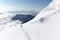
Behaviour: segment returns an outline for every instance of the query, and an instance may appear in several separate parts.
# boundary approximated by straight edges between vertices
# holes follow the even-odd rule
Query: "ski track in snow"
[[[60,4],[60,0],[53,0],[47,7],[41,11],[35,18],[28,22],[27,23],[22,24],[22,28],[21,28],[21,22],[18,19],[17,21],[13,21],[11,19],[12,16],[14,16],[15,14],[14,15],[12,13],[0,13],[0,35],[1,33],[4,33],[5,30],[5,32],[9,30],[11,32],[10,29],[13,29],[12,31],[16,29],[13,29],[14,28],[16,27],[21,29],[23,33],[21,34],[21,37],[23,35],[26,39],[24,39],[22,38],[21,40],[59,40],[59,38],[56,39],[51,39],[54,38],[54,36],[56,37],[54,34],[50,39],[49,37],[46,37],[51,35],[48,35],[48,33],[45,35],[45,32],[48,32],[48,27],[47,26],[49,26],[49,24],[51,24],[52,22],[53,26],[54,26],[55,23],[56,22],[56,25],[59,25],[59,24],[57,24],[58,23],[60,22],[58,19],[59,19],[60,16],[59,12],[60,13],[60,6],[59,5]],[[20,40],[18,38],[14,40],[17,40],[17,39]],[[20,32],[18,32],[16,35]],[[58,20],[58,22],[56,22]],[[24,36],[23,34],[25,34]],[[15,34],[15,31],[14,31]],[[2,35],[5,36],[2,34]],[[53,18],[55,18],[53,19]],[[41,30],[43,30],[41,31]],[[55,19],[55,20],[54,19]],[[53,20],[54,20],[54,21]],[[51,25],[52,26],[52,25]],[[45,26],[45,27],[44,26]],[[17,29],[18,30],[18,29]],[[50,30],[49,30],[50,31]],[[53,30],[52,31],[53,31]],[[8,33],[8,32],[7,32]],[[49,32],[50,33],[50,32]],[[0,36],[1,37],[1,36]],[[14,37],[14,36],[13,36]],[[2,39],[3,40],[3,39]],[[12,40],[13,40],[13,39]]]

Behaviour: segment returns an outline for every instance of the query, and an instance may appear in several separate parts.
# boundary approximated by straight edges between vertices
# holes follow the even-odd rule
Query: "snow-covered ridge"
[[[30,15],[26,14],[26,15],[20,14],[20,13],[9,13],[9,12],[2,12],[0,13],[0,25],[1,27],[0,28],[1,30],[4,30],[2,28],[6,29],[4,27],[6,26],[7,27],[6,25],[11,24],[14,22],[17,23],[17,22],[21,24],[23,21],[24,23],[32,19],[35,16],[33,16],[29,14]],[[22,19],[21,17],[23,17]],[[16,25],[15,23],[14,25]],[[14,21],[14,20],[16,20]],[[26,20],[28,20],[26,21]],[[17,17],[18,17],[18,18]],[[20,18],[19,17],[20,17]],[[29,18],[30,17],[30,18]],[[25,20],[25,21],[24,21]],[[13,25],[12,26],[13,26]]]
[[[28,38],[26,40],[60,40],[60,0],[53,0],[47,7],[41,11],[34,19],[31,20],[31,21],[27,22],[28,23],[22,24],[22,28],[20,22],[18,20],[17,21],[13,21],[11,19],[12,16],[15,16],[11,14],[0,14],[2,16],[0,17],[1,18],[0,21],[1,23],[0,23],[1,25],[0,26],[1,26],[1,29],[0,29],[2,31],[1,29],[5,29],[5,30],[3,31],[3,34],[2,34],[2,32],[0,34],[2,34],[4,38],[6,35],[3,35],[4,33],[9,34],[12,31],[12,34],[14,34],[17,33],[16,35],[13,36],[12,40],[14,39],[17,40],[18,39],[18,40],[21,40],[20,38],[20,36],[17,38],[17,39],[15,39],[15,37],[14,36],[16,36],[17,34],[21,32],[20,29],[23,30],[22,32],[24,32],[25,35],[22,34],[21,36],[23,35],[24,37]],[[50,21],[44,23],[45,22],[41,23],[41,20],[43,20],[44,21],[44,19],[41,18],[44,18]],[[8,38],[12,39],[9,36],[11,35],[9,35]],[[8,28],[12,28],[13,29],[13,31],[11,29]],[[18,30],[19,29],[18,33],[17,32],[16,30]],[[18,29],[16,29],[16,28],[18,28]],[[23,40],[23,37],[22,40]],[[50,18],[52,18],[50,19]],[[15,28],[15,27],[17,27]],[[13,33],[13,32],[15,32]],[[55,34],[57,34],[55,35]],[[6,20],[6,21],[5,20]],[[45,20],[46,21],[46,20]],[[5,28],[6,28],[6,29]],[[15,28],[15,29],[14,29]],[[14,30],[15,30],[15,31]],[[6,31],[7,31],[7,32]],[[19,34],[20,35],[20,34]],[[12,35],[11,36],[12,36]],[[0,36],[1,37],[1,36]],[[19,39],[18,38],[19,38]],[[25,40],[25,39],[24,40]]]
[[[59,7],[60,1],[60,0],[52,0],[52,2],[44,9],[39,13],[38,14],[35,18],[30,21],[24,24],[29,24],[33,23],[37,21],[41,18],[43,18],[54,14],[60,11],[60,5]]]
[[[28,33],[32,40],[60,40],[60,0],[53,0],[49,5],[38,14],[35,18],[28,22],[24,24],[23,25],[23,29]],[[41,21],[42,20],[45,22],[41,23]],[[45,19],[42,19],[43,18]]]

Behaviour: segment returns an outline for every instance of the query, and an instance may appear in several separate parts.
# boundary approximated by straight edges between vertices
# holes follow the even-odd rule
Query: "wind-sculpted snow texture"
[[[23,24],[21,24],[23,22],[18,20],[14,21],[12,19],[10,19],[16,15],[17,14],[12,15],[14,14],[8,13],[9,14],[5,13],[0,13],[0,40],[60,40],[60,0],[53,0],[49,5],[38,14],[35,18],[30,21]],[[22,25],[22,27],[20,26]]]

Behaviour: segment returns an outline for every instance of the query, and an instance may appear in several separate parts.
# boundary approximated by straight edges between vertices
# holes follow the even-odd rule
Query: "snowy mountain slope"
[[[33,37],[30,39],[35,40],[60,40],[60,14],[58,14],[60,13],[56,14],[49,19],[46,20],[49,20],[42,23],[40,23],[40,20],[33,24],[23,25],[23,29],[29,34],[29,36]]]
[[[60,5],[60,0],[53,0],[47,7],[38,14],[35,18],[28,22],[24,24],[23,25],[23,29],[28,33],[32,40],[60,40],[60,7],[59,3]]]
[[[11,22],[5,25],[4,30],[0,31],[0,40],[28,40],[27,36],[25,34],[21,28],[20,25],[19,21],[14,21],[16,22]]]
[[[0,19],[0,33],[1,37],[0,35],[0,40],[30,40],[30,38],[26,32],[21,28],[21,24],[22,22],[18,20],[13,21],[11,18],[15,16],[17,14],[7,13],[1,13],[0,16],[1,14]]]
[[[60,0],[55,0],[53,1],[44,9],[33,19],[29,22],[26,23],[32,23],[38,20],[43,17],[49,16],[55,14],[58,10],[59,12],[60,5],[59,7],[60,1]]]
[[[17,21],[18,23],[18,20],[20,24],[23,23],[24,23],[32,19],[33,18],[35,17],[31,15],[25,15],[19,14],[7,13],[0,13],[0,26],[3,27],[8,24],[11,23],[11,25],[13,21]],[[22,20],[22,18],[23,18],[23,19]]]
[[[3,15],[0,14],[1,15],[0,18],[0,40],[28,40],[28,39],[23,30],[22,30],[20,25],[21,25],[20,21],[19,20],[15,21],[13,21],[12,22],[11,17],[15,15],[10,14],[7,14],[3,13]]]
[[[60,8],[59,3],[60,5],[60,0],[53,0],[47,7],[38,14],[35,18],[28,22],[21,25],[21,22],[19,20],[15,21],[12,21],[11,18],[13,16],[17,14],[12,15],[14,14],[5,14],[7,13],[0,14],[1,15],[0,18],[0,33],[1,37],[0,35],[0,40],[60,40]],[[21,26],[22,26],[22,27],[21,28]]]

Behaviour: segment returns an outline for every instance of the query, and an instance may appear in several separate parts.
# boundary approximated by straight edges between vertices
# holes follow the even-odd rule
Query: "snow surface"
[[[38,14],[35,18],[30,21],[26,23],[22,24],[21,23],[19,20],[15,21],[12,21],[11,18],[13,16],[17,14],[14,14],[14,15],[10,13],[0,13],[0,40],[60,40],[60,7],[59,3],[60,5],[60,0],[53,0],[49,5]],[[21,26],[22,26],[22,27],[21,28]]]

